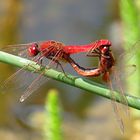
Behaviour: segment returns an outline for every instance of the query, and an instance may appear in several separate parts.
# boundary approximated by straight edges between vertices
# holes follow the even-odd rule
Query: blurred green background
[[[47,139],[44,135],[48,130],[44,129],[44,125],[45,120],[49,119],[45,110],[47,94],[50,89],[54,89],[58,91],[60,109],[62,137],[67,140],[97,140],[104,139],[108,140],[121,139],[125,138],[129,139],[131,134],[130,132],[133,128],[128,125],[125,135],[121,135],[114,115],[112,109],[110,101],[106,99],[92,95],[74,87],[60,83],[51,79],[42,86],[23,103],[18,102],[20,97],[24,91],[25,87],[32,81],[32,75],[25,76],[21,74],[16,76],[18,80],[12,81],[12,88],[7,86],[5,94],[0,94],[0,138],[3,140],[38,140]],[[108,39],[112,41],[113,47],[113,51],[116,57],[119,56],[122,51],[121,46],[123,40],[122,33],[122,27],[120,17],[119,4],[119,0],[75,0],[77,1],[71,0],[67,1],[63,0],[32,0],[28,1],[24,0],[6,0],[4,1],[0,0],[0,46],[4,46],[8,44],[19,44],[45,40],[54,40],[62,42],[66,44],[84,44],[89,43],[98,39]],[[0,63],[0,80],[3,81],[16,71],[15,67]],[[92,61],[92,59],[83,58],[84,54],[80,54],[72,56],[81,66],[93,67],[93,62],[97,66],[97,61]],[[67,64],[65,67],[65,71],[70,73],[76,75],[73,69]],[[101,77],[97,78],[89,78],[102,83]]]

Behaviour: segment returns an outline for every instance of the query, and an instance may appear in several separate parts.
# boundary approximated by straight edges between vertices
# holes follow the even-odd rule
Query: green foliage
[[[44,137],[45,135],[44,139],[47,140],[62,140],[62,136],[61,123],[61,113],[59,105],[58,94],[59,93],[55,90],[50,90],[48,93],[48,95],[46,99],[45,106],[45,115],[44,130]]]
[[[138,12],[136,6],[134,2],[134,0],[121,0],[120,3],[120,15],[122,20],[123,26],[124,35],[123,37],[125,42],[124,47],[127,49],[129,46],[130,48],[130,44],[133,44],[140,39],[140,30],[139,25]]]
[[[139,47],[140,41],[139,43],[140,37],[139,14],[137,9],[136,4],[134,0],[120,0],[120,12],[123,28],[124,33],[123,36],[124,42],[123,46],[127,51],[130,47],[131,48],[131,52],[134,51],[136,51],[132,54],[134,54],[133,58],[127,63],[131,64],[135,64],[137,66],[137,70],[136,71],[132,76],[127,79],[126,84],[127,92],[131,93],[131,92],[136,95],[139,96],[140,88],[139,83],[140,85],[140,54]]]

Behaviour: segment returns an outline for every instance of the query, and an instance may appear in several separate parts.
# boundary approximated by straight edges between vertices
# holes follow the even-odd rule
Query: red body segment
[[[47,41],[41,42],[38,43],[39,50],[41,52],[46,50],[47,51],[50,47],[54,47],[54,48],[56,51],[62,49],[65,53],[70,54],[74,54],[84,52],[89,52],[91,50],[95,50],[96,48],[100,48],[100,46],[111,46],[111,42],[109,40],[101,39],[103,40],[98,40],[92,43],[83,45],[64,45],[63,43],[51,40]],[[38,50],[37,49],[35,53],[35,44],[37,44],[37,43],[33,43],[29,48],[29,55],[31,56],[35,56],[33,55],[37,54]]]
[[[98,56],[99,58],[99,63],[98,67],[89,69],[84,68],[80,66],[69,56],[70,57],[64,56],[65,58],[71,65],[78,74],[83,76],[90,77],[94,77],[98,76],[102,74],[103,76],[103,80],[108,81],[109,81],[109,76],[108,78],[107,75],[105,79],[105,74],[106,76],[109,71],[110,73],[110,71],[114,65],[115,61],[111,51],[110,48],[111,42],[110,42],[107,40],[99,40],[94,43],[95,47],[94,45],[91,49],[90,47],[90,54],[91,52],[90,56],[94,55],[92,56],[94,57],[96,53],[97,58]]]
[[[93,50],[97,48],[100,48],[100,46],[111,46],[111,42],[108,40],[104,40],[106,39],[102,40],[98,40],[92,43],[84,45],[67,45],[63,47],[63,49],[66,53],[71,54],[79,53],[83,52],[87,52],[91,50],[92,49]]]
[[[88,52],[93,46],[93,42],[92,44],[84,45],[67,45],[63,47],[64,52],[68,53],[69,54],[74,54],[84,52]]]
[[[49,47],[53,45],[54,46],[56,46],[56,41],[49,40],[51,41],[47,41],[41,42],[39,44],[39,50],[42,51],[49,49]]]

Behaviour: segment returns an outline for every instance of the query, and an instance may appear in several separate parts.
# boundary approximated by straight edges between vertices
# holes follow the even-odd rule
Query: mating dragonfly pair
[[[108,83],[109,83],[112,94],[112,100],[115,101],[115,97],[113,95],[112,84],[110,78],[110,74],[114,65],[115,65],[115,60],[112,53],[111,49],[111,42],[108,40],[99,40],[89,44],[85,45],[64,45],[63,43],[51,40],[49,41],[36,42],[27,44],[12,46],[8,46],[15,49],[20,47],[23,51],[20,52],[20,54],[25,53],[27,53],[27,56],[30,56],[34,62],[35,61],[38,64],[43,65],[43,62],[45,58],[50,59],[50,63],[46,66],[50,66],[55,63],[61,68],[63,72],[65,72],[63,67],[61,63],[64,60],[69,63],[78,74],[87,77],[92,77],[99,76],[101,75],[104,81]],[[71,55],[74,54],[80,53],[83,52],[87,52],[86,56],[89,57],[98,57],[99,59],[99,63],[97,67],[91,68],[86,68],[82,67],[71,58]],[[118,109],[117,105],[113,102],[113,107],[118,120],[120,125],[121,130],[123,131],[123,122],[121,118],[118,113]],[[25,93],[21,96],[20,101],[23,102],[31,93],[32,92],[25,91]],[[126,105],[127,107],[127,101],[124,94],[122,90],[121,94],[122,102],[122,103]],[[34,80],[31,84],[32,85],[38,80]]]
[[[20,55],[23,56],[24,54],[32,60],[34,61],[42,66],[43,66],[43,62],[45,59],[49,59],[50,60],[46,67],[51,67],[51,65],[55,63],[57,68],[59,65],[60,67],[65,74],[65,72],[62,63],[60,63],[64,61],[69,63],[78,74],[87,77],[93,77],[102,75],[104,81],[109,82],[110,80],[109,76],[111,70],[114,65],[115,61],[111,50],[110,51],[111,43],[109,40],[99,40],[89,44],[85,45],[65,45],[62,43],[57,41],[51,40],[48,41],[36,42],[35,42],[27,44],[15,45],[10,45],[3,49],[4,50],[10,50],[11,53],[13,49],[14,50],[17,51],[19,56]],[[99,59],[99,63],[98,67],[90,68],[91,69],[82,67],[71,58],[71,55],[74,54],[80,53],[82,52],[86,52],[88,57],[98,57]],[[25,91],[25,92],[20,99],[21,103],[22,102],[28,97],[31,92]],[[23,68],[13,75],[15,76],[18,72],[22,70]],[[10,80],[6,81],[5,80],[4,86],[8,81]],[[12,75],[10,79],[12,79],[13,76]],[[38,80],[34,80],[33,83],[36,81]]]

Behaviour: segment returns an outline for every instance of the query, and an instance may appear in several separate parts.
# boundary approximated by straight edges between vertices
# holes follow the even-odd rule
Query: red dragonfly
[[[50,65],[49,66],[53,63],[56,63],[58,67],[59,65],[63,71],[64,73],[64,70],[61,64],[61,61],[64,60],[71,64],[71,65],[78,74],[84,76],[88,76],[93,77],[101,75],[103,76],[103,80],[109,83],[112,94],[112,100],[115,101],[115,96],[114,98],[113,93],[112,84],[110,78],[110,73],[112,69],[115,64],[115,60],[110,49],[112,43],[108,40],[99,40],[89,44],[85,45],[64,45],[63,43],[51,40],[49,41],[35,42],[27,44],[19,45],[8,47],[8,48],[16,50],[20,48],[23,51],[20,51],[19,55],[21,55],[25,54],[28,56],[32,57],[35,62],[42,65],[43,63],[44,58],[46,58],[51,59],[50,63],[46,66]],[[99,63],[98,67],[90,69],[87,69],[80,66],[70,57],[70,55],[78,53],[82,53],[80,52],[87,52],[87,56],[94,57],[98,57],[99,59]],[[21,97],[20,100],[22,102],[35,90],[31,90],[31,88],[34,88],[34,83],[40,79],[40,77],[44,74],[41,74],[38,78],[34,80]],[[113,104],[114,109],[115,113],[116,114],[119,121],[121,130],[123,131],[123,123],[122,119],[118,114],[118,106],[115,104]],[[126,105],[127,105],[127,101],[125,97],[122,89],[121,88],[122,98],[122,102]],[[20,71],[22,70],[21,68],[16,74]],[[11,79],[13,76],[9,78]]]

